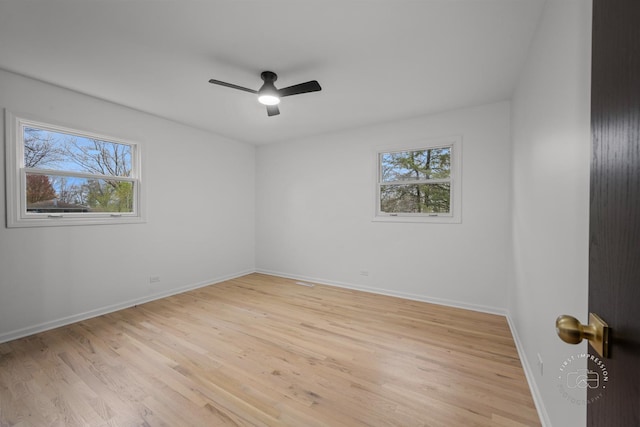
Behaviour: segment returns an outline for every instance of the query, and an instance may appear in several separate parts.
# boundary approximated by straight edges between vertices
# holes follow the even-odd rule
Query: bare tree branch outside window
[[[74,135],[34,128],[24,128],[24,162],[26,168],[51,170],[56,172],[51,174],[35,173],[27,173],[27,195],[28,205],[49,200],[56,206],[66,206],[75,205],[77,210],[88,212],[133,212],[134,190],[133,182],[129,180],[110,179],[107,177],[130,177],[132,169],[132,149],[131,145],[82,137]],[[96,178],[72,176],[70,173],[95,174]]]

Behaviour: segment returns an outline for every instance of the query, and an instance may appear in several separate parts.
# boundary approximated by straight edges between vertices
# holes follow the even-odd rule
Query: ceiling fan
[[[215,84],[252,93],[257,94],[259,102],[266,106],[268,116],[272,116],[280,114],[278,106],[280,102],[280,98],[288,96],[301,94],[311,92],[320,91],[321,87],[318,82],[314,80],[280,89],[277,89],[274,84],[277,79],[277,74],[270,71],[262,71],[261,76],[264,83],[259,90],[255,90],[229,83],[213,79],[209,79],[209,83]]]

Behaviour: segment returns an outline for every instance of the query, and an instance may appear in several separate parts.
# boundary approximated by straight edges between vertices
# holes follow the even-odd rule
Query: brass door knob
[[[608,357],[608,345],[609,329],[607,324],[595,314],[589,313],[589,325],[582,325],[575,317],[567,315],[561,315],[556,320],[556,331],[559,337],[564,341],[571,344],[579,344],[583,339],[587,339],[596,352],[602,357]]]

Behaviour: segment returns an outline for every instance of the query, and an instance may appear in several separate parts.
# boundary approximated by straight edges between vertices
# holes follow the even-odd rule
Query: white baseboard
[[[366,292],[402,298],[412,300],[465,309],[475,311],[506,316],[507,311],[503,308],[500,308],[468,303],[446,299],[429,297],[422,295],[364,286],[312,277],[262,269],[256,269],[256,272],[269,275],[310,282],[349,289],[358,290]]]
[[[547,412],[540,392],[534,379],[534,374],[530,364],[527,358],[519,336],[512,319],[509,313],[507,312],[506,316],[508,324],[510,328],[525,375],[541,422],[543,427],[552,427],[551,421]]]
[[[103,307],[77,314],[49,321],[0,334],[0,343],[9,341],[52,329],[91,318],[110,313],[120,310],[174,295],[199,288],[215,284],[253,273],[256,270],[250,270],[244,271],[189,285],[149,295],[139,298]]]

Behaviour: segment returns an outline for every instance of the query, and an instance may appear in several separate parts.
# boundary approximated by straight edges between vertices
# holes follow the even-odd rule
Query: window
[[[376,211],[374,220],[381,221],[408,222],[460,222],[461,183],[460,176],[460,160],[461,142],[460,138],[451,138],[446,140],[434,141],[417,148],[377,151],[376,156],[377,182],[376,187]]]
[[[142,222],[141,211],[140,147],[136,143],[36,121],[16,116],[8,112],[6,117],[7,129],[7,227],[15,227]]]

